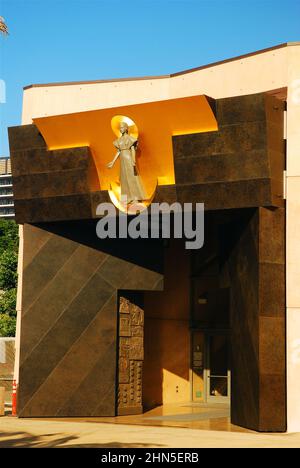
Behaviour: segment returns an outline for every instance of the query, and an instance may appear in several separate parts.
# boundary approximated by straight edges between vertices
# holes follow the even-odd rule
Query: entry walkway
[[[84,419],[80,418],[80,421],[98,422],[118,424],[140,425],[145,426],[177,427],[193,429],[199,429],[236,432],[249,432],[248,430],[235,426],[230,423],[230,410],[228,405],[220,404],[209,405],[188,403],[159,406],[140,415],[123,416],[119,416],[111,418],[94,418]]]
[[[211,430],[215,431],[238,432],[253,432],[230,423],[230,410],[228,405],[220,404],[197,404],[188,402],[184,403],[160,406],[150,410],[146,411],[142,414],[138,415],[108,417],[71,418],[75,422],[97,423],[126,425],[151,426],[156,427],[175,427],[191,429]],[[70,418],[51,418],[52,421],[70,421]]]
[[[0,418],[0,447],[66,447],[107,448],[111,447],[130,448],[148,448],[152,447],[165,448],[169,447],[176,448],[229,447],[280,447],[284,448],[293,447],[300,447],[300,434],[260,434],[252,432],[248,433],[190,429],[178,427],[157,427],[141,425],[92,423],[71,419],[65,420],[21,419],[6,416]]]

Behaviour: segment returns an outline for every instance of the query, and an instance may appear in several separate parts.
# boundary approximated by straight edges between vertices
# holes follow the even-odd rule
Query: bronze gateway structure
[[[203,405],[222,403],[229,406],[232,424],[259,431],[287,431],[289,393],[287,366],[292,376],[294,371],[286,355],[287,334],[286,283],[286,223],[285,176],[287,153],[285,126],[288,83],[274,76],[281,56],[291,46],[284,46],[171,76],[127,80],[30,86],[24,90],[23,125],[9,128],[16,219],[21,233],[19,268],[17,357],[18,417],[98,417],[139,414],[160,405],[189,403]],[[184,238],[101,238],[96,236],[96,227],[103,214],[99,213],[99,205],[114,207],[118,220],[123,214],[134,220],[133,204],[140,213],[155,203],[204,205],[204,246],[199,249],[186,249]],[[253,72],[259,74],[259,67],[268,68],[272,76],[260,82]],[[247,77],[250,73],[257,84],[251,84]]]

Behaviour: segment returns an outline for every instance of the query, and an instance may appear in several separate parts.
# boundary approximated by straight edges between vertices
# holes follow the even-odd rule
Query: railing
[[[0,336],[0,386],[5,388],[5,401],[6,405],[11,404],[12,394],[13,374],[14,370],[15,350],[15,339],[9,337],[5,338]]]
[[[9,206],[14,205],[14,201],[12,200],[5,200],[4,198],[4,200],[0,198],[0,209],[1,207],[5,207]]]
[[[7,405],[11,405],[12,397],[13,378],[12,376],[10,377],[0,377],[0,387],[4,387],[5,389],[5,395],[4,393],[5,403]]]

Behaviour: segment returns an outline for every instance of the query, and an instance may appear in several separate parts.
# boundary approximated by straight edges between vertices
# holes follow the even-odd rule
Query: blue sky
[[[0,78],[6,82],[6,103],[0,103],[0,155],[9,155],[6,127],[21,124],[22,86],[34,83],[101,79],[134,76],[155,75],[175,72],[286,42],[300,40],[300,0],[88,0],[0,0],[0,16],[4,17],[11,33],[7,38],[0,36]]]

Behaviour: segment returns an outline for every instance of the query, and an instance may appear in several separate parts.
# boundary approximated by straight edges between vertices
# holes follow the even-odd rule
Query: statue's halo
[[[123,121],[124,122],[128,125],[128,132],[132,137],[137,138],[138,138],[138,128],[134,121],[129,117],[128,116],[120,115],[115,115],[111,120],[111,127],[116,136],[119,137],[121,136],[120,129],[120,125]]]

